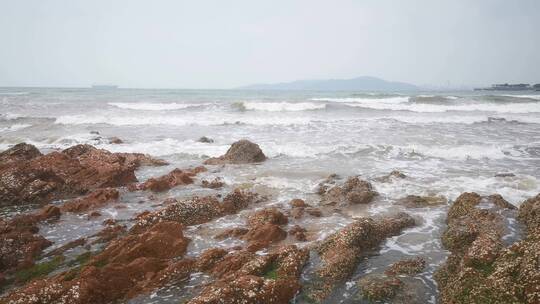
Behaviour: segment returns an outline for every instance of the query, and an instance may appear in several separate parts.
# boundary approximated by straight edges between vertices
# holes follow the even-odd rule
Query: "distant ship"
[[[116,89],[119,87],[116,85],[92,85],[92,89],[107,90],[111,90]]]
[[[523,91],[536,90],[540,90],[540,85],[538,84],[532,86],[529,84],[510,84],[507,83],[503,84],[495,84],[490,87],[486,88],[476,88],[473,90],[478,90],[497,91]]]

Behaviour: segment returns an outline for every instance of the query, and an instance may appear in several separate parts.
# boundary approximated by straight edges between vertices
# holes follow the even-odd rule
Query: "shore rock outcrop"
[[[310,300],[321,301],[330,295],[336,285],[344,281],[351,276],[364,254],[369,250],[379,245],[382,241],[391,236],[399,234],[403,229],[414,226],[416,221],[406,213],[400,213],[395,216],[376,220],[369,218],[362,218],[357,220],[351,224],[326,238],[317,248],[321,260],[321,264],[315,271],[315,276],[309,286],[306,295]]]
[[[99,188],[123,186],[137,181],[133,170],[144,164],[151,164],[156,165],[157,161],[144,154],[113,153],[87,145],[77,145],[59,152],[52,152],[46,155],[42,155],[32,145],[20,144],[2,152],[2,162],[0,166],[0,205],[7,205],[33,203],[45,203],[52,200],[72,197],[85,194]],[[16,161],[24,158],[27,161]]]
[[[203,163],[209,165],[230,164],[238,164],[257,163],[265,161],[266,157],[258,145],[248,140],[241,140],[232,144],[226,153],[226,154],[216,158],[210,158]]]
[[[57,219],[61,213],[58,207],[48,205],[43,207],[40,211],[30,214],[19,215],[10,220],[6,220],[0,219],[0,273],[10,274],[17,270],[28,268],[34,265],[34,260],[40,256],[43,250],[53,243],[38,234],[39,230],[37,224],[42,221]]]
[[[186,251],[189,240],[182,235],[182,224],[174,222],[160,222],[139,234],[133,234],[112,242],[103,252],[89,259],[87,263],[79,268],[62,273],[49,278],[33,281],[21,289],[12,292],[0,300],[9,303],[75,303],[79,304],[100,303],[109,303],[130,298],[149,289],[155,288],[168,279],[183,277],[188,277],[194,263],[191,259],[174,261],[173,259],[182,257]]]
[[[162,221],[172,221],[180,223],[187,226],[204,223],[216,218],[235,213],[253,203],[257,202],[259,198],[256,194],[237,189],[225,196],[221,202],[215,196],[195,197],[190,199],[177,201],[173,200],[163,209],[154,212],[141,214],[135,224],[130,230],[135,232]]]
[[[303,266],[307,261],[309,254],[308,249],[300,249],[293,245],[281,247],[274,252],[266,255],[258,255],[250,252],[242,251],[225,255],[221,252],[217,252],[211,263],[205,264],[206,272],[211,274],[217,279],[201,291],[200,295],[189,301],[189,304],[229,303],[234,304],[277,304],[288,303],[297,294],[301,287],[299,281]]]
[[[504,216],[514,213],[515,207],[507,202],[500,195],[495,195],[483,197],[475,193],[463,193],[454,203],[448,213],[448,227],[442,237],[443,245],[452,252],[445,264],[437,271],[435,278],[439,286],[441,303],[540,303],[540,231],[537,226],[540,221],[540,195],[525,201],[520,205],[518,218],[525,226],[526,234],[523,239],[507,247],[503,245],[502,238],[505,232],[505,221]]]

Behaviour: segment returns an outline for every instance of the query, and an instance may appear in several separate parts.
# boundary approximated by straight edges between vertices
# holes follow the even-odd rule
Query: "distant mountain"
[[[351,79],[337,79],[315,80],[299,80],[291,82],[268,84],[258,84],[250,85],[239,88],[240,89],[253,90],[310,90],[333,91],[343,90],[344,91],[417,91],[421,88],[411,84],[400,82],[393,82],[373,77],[365,76]]]

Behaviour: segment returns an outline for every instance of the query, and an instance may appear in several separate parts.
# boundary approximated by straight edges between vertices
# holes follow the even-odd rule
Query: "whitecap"
[[[110,102],[109,105],[119,108],[124,109],[136,110],[153,111],[175,110],[184,109],[192,107],[200,107],[210,105],[209,103],[193,104],[171,103],[143,103],[139,102],[135,103],[119,102]]]
[[[293,111],[297,111],[318,110],[326,108],[326,104],[321,103],[303,102],[294,103],[288,102],[243,102],[243,109],[248,110],[265,111],[274,112]]]

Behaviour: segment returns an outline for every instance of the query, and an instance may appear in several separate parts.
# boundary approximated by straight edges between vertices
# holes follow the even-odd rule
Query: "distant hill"
[[[255,90],[307,90],[336,91],[340,90],[347,91],[416,91],[421,90],[416,86],[411,84],[400,82],[393,82],[373,77],[365,76],[351,79],[337,79],[315,80],[299,80],[291,82],[268,84],[257,84],[241,87],[238,89]]]

